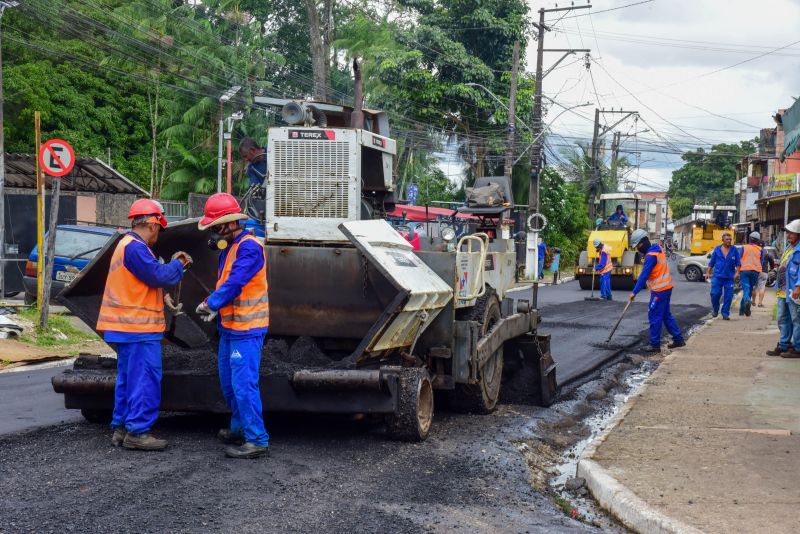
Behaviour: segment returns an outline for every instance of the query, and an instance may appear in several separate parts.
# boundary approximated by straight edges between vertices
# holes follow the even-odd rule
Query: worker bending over
[[[631,235],[631,244],[645,259],[641,273],[633,290],[629,297],[630,301],[634,300],[636,296],[646,285],[650,292],[648,317],[650,325],[650,352],[660,352],[662,325],[666,327],[674,341],[667,347],[671,349],[686,346],[681,331],[670,310],[670,302],[673,285],[665,253],[658,244],[651,245],[646,230],[638,229]]]
[[[612,300],[611,285],[611,273],[613,270],[613,265],[610,256],[610,247],[604,245],[600,239],[594,239],[593,244],[599,256],[599,260],[595,267],[595,271],[599,271],[600,284],[601,299]]]
[[[725,232],[722,236],[722,244],[717,246],[712,252],[705,277],[711,281],[710,295],[712,307],[712,316],[717,317],[720,312],[720,299],[722,298],[721,314],[724,320],[729,320],[730,310],[734,292],[734,279],[739,276],[741,264],[738,249],[732,245],[732,239],[731,234]]]
[[[190,256],[184,252],[177,252],[169,263],[160,264],[151,248],[156,244],[160,232],[168,225],[160,204],[148,199],[139,199],[132,204],[128,215],[133,229],[119,241],[112,256],[96,329],[104,332],[104,340],[115,346],[117,354],[117,371],[114,408],[111,425],[113,429],[112,445],[144,450],[163,450],[168,441],[154,437],[148,433],[158,417],[161,395],[162,362],[161,357],[161,341],[165,327],[163,288],[176,284],[183,278],[184,270],[192,261]]]
[[[759,232],[754,231],[750,233],[750,243],[743,245],[743,249],[741,261],[740,277],[742,289],[742,295],[740,306],[739,315],[751,316],[751,306],[752,294],[757,285],[759,276],[762,271],[763,258],[764,254]]]
[[[229,428],[220,430],[217,437],[224,443],[235,445],[227,448],[224,454],[233,458],[253,458],[269,455],[269,436],[263,423],[262,406],[259,384],[259,373],[262,345],[269,325],[266,260],[264,247],[253,234],[241,228],[239,221],[247,218],[234,197],[226,193],[218,193],[211,196],[205,204],[204,216],[198,224],[200,230],[212,229],[211,243],[220,250],[217,289],[195,309],[207,322],[217,317],[220,336],[218,355],[218,366],[221,386],[225,400],[232,413]]]

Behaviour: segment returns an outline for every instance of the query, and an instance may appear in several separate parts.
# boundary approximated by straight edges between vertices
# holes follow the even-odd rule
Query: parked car
[[[89,226],[58,225],[55,242],[55,254],[50,296],[56,296],[84,268],[105,245],[114,233],[114,229]],[[39,259],[38,246],[34,246],[26,263],[23,281],[25,289],[25,302],[30,304],[36,301],[37,289],[37,267]]]
[[[692,281],[700,282],[704,281],[704,276],[707,270],[711,255],[710,251],[709,253],[701,255],[695,255],[682,258],[677,265],[678,272],[684,275],[687,281]],[[764,249],[766,253],[771,255],[773,259],[777,259],[777,252],[774,246],[766,246]],[[735,245],[741,256],[742,250],[742,245]],[[772,277],[773,282],[769,286],[774,285],[774,277]]]

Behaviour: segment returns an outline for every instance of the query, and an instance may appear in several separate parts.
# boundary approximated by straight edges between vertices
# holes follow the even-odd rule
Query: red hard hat
[[[163,228],[167,228],[167,219],[164,217],[163,208],[159,202],[149,199],[137,199],[131,206],[127,218],[132,219],[143,216],[152,215],[155,220],[149,220],[146,222],[152,222],[160,224]]]
[[[208,198],[205,205],[203,218],[199,221],[198,226],[199,230],[204,230],[212,226],[238,220],[247,219],[247,216],[241,213],[241,209],[237,200],[231,195],[227,193],[216,193]]]

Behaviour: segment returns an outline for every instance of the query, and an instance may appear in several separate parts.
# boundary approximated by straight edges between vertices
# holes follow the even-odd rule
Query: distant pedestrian
[[[610,247],[602,243],[601,239],[594,239],[593,244],[598,255],[599,259],[595,267],[595,271],[599,272],[600,282],[601,299],[612,300],[611,283],[611,274],[613,270],[613,266],[610,254]]]
[[[800,260],[800,248],[798,244],[800,240],[800,219],[791,221],[785,228],[786,248],[781,257],[777,271],[777,310],[776,319],[779,327],[780,337],[777,346],[766,354],[770,356],[781,356],[787,358],[800,358],[800,303]]]
[[[762,258],[762,271],[759,276],[757,285],[753,301],[757,301],[757,307],[764,307],[763,302],[766,290],[766,286],[769,278],[769,273],[775,269],[775,260],[771,253],[764,251]]]
[[[739,315],[751,316],[751,302],[753,291],[757,285],[759,276],[762,271],[763,256],[764,252],[761,245],[760,234],[754,231],[749,235],[750,243],[743,245],[740,274],[742,289],[742,295],[740,306]]]
[[[732,235],[726,232],[722,237],[722,244],[718,246],[712,251],[706,274],[706,278],[711,280],[711,289],[710,293],[712,308],[712,316],[717,317],[720,312],[720,300],[722,297],[722,316],[724,320],[729,320],[730,310],[734,292],[734,281],[739,272],[741,265],[738,249],[732,245]]]
[[[685,346],[685,342],[680,329],[670,309],[670,302],[673,286],[670,271],[664,251],[659,244],[651,245],[646,230],[638,229],[632,233],[630,243],[645,259],[641,273],[633,290],[629,297],[630,302],[634,300],[636,296],[646,285],[649,289],[650,295],[648,318],[650,325],[650,352],[661,352],[661,335],[662,327],[666,327],[674,341],[667,347],[671,349]]]
[[[263,185],[267,174],[267,165],[266,148],[261,146],[252,138],[244,138],[239,145],[239,151],[241,156],[248,164],[246,170],[250,186],[257,185]]]
[[[544,267],[545,263],[545,258],[547,247],[542,238],[539,238],[538,251],[537,249],[538,257],[538,277],[539,279],[543,278]]]

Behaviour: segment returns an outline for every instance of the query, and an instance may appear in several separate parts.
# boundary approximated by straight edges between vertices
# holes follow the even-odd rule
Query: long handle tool
[[[591,289],[591,293],[590,297],[585,297],[584,300],[587,301],[599,301],[603,299],[594,296],[595,271],[596,264],[597,260],[595,259],[592,266]]]
[[[612,337],[619,326],[632,301],[633,300],[628,300],[628,301],[623,310],[618,320],[612,329],[605,343],[609,343]]]

